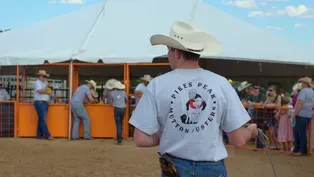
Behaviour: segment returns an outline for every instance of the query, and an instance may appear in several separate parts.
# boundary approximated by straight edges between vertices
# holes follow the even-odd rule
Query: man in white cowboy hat
[[[75,140],[79,139],[79,134],[78,134],[80,122],[80,118],[81,119],[83,120],[84,128],[84,139],[87,140],[91,139],[90,134],[90,119],[88,114],[84,106],[84,102],[86,98],[92,103],[95,103],[96,101],[93,96],[96,96],[96,82],[92,80],[86,80],[86,84],[84,84],[78,87],[74,93],[71,100],[71,110],[73,114],[74,118],[74,122],[72,132],[72,139]]]
[[[227,152],[224,145],[222,135],[222,131],[227,132],[231,144],[238,146],[242,146],[253,137],[257,136],[257,129],[256,124],[250,124],[247,128],[242,127],[251,119],[238,97],[235,91],[226,78],[201,68],[198,63],[200,55],[214,55],[220,52],[220,46],[216,39],[195,25],[183,22],[176,22],[172,25],[170,36],[158,35],[152,36],[150,40],[152,45],[164,45],[168,47],[168,60],[173,71],[167,73],[152,80],[147,87],[147,91],[144,93],[131,117],[129,123],[135,127],[134,138],[135,144],[139,147],[148,147],[159,146],[160,161],[162,168],[162,176],[175,176],[186,177],[192,174],[197,174],[203,176],[213,173],[217,176],[227,176],[224,161],[227,156]],[[194,117],[197,113],[197,119],[193,121],[187,121]],[[189,94],[192,90],[194,94]]]
[[[4,87],[4,85],[2,81],[0,81],[0,101],[3,101],[10,100],[10,96]]]
[[[115,79],[109,79],[106,83],[104,87],[103,94],[103,102],[106,104],[110,104],[113,102],[111,101],[113,100],[109,99],[109,95],[112,90],[114,87],[115,82],[119,82]]]
[[[147,86],[152,79],[153,79],[150,75],[146,74],[144,76],[140,78],[143,82],[138,85],[137,86],[134,91],[135,96],[136,94],[135,100],[136,98],[136,104],[137,104],[139,100],[142,95],[146,90]]]
[[[46,78],[50,76],[49,75],[45,70],[38,70],[40,71],[36,74],[38,77],[34,84],[34,104],[38,117],[37,134],[37,138],[40,139],[46,138],[44,139],[52,140],[53,138],[50,133],[47,126],[46,122],[46,118],[48,110],[48,104],[50,100],[51,89],[47,86]]]
[[[240,92],[252,85],[253,84],[251,84],[246,81],[242,81],[244,82],[241,82],[239,86],[237,88],[238,91]]]
[[[112,82],[112,91],[110,91],[109,96],[114,107],[114,117],[116,125],[116,130],[117,136],[116,134],[117,140],[117,144],[122,144],[122,133],[123,121],[125,114],[126,107],[126,103],[128,99],[126,92],[124,91],[125,87],[126,86],[119,81],[115,80],[116,81]]]
[[[294,112],[293,117],[295,119],[294,136],[295,140],[294,141],[294,146],[293,155],[298,156],[306,155],[308,154],[307,143],[307,127],[313,116],[314,98],[314,90],[313,92],[314,85],[312,79],[308,77],[304,77],[299,79],[298,82],[302,84],[302,88],[298,95],[297,101]]]

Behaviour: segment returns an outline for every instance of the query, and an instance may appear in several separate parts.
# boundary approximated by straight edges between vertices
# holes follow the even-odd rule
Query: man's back
[[[312,118],[313,114],[313,110],[312,110],[314,106],[314,92],[312,88],[303,88],[300,92],[298,96],[298,100],[302,100],[303,101],[303,105],[298,115],[302,117]]]
[[[125,104],[127,97],[127,96],[124,90],[115,90],[111,91],[109,95],[111,96],[109,97],[112,101],[114,107],[123,108],[127,107],[126,106],[126,102]]]
[[[74,93],[72,97],[72,98],[71,102],[74,103],[74,102],[77,103],[81,103],[83,104],[86,97],[88,95],[91,93],[90,90],[87,85],[84,84],[84,85],[79,86]]]
[[[197,161],[217,161],[227,157],[227,153],[222,140],[222,129],[227,132],[233,131],[238,128],[249,120],[249,116],[244,108],[238,109],[232,105],[242,105],[235,91],[225,78],[211,72],[201,69],[177,69],[156,78],[148,85],[148,92],[145,92],[142,99],[145,99],[139,104],[150,104],[149,101],[145,101],[146,97],[151,97],[156,102],[156,111],[160,127],[151,126],[151,129],[159,130],[163,132],[160,142],[159,150],[160,154],[167,153],[180,158]],[[231,113],[243,115],[239,120],[239,116],[229,117],[232,119],[223,119]],[[138,108],[136,111],[141,112]]]

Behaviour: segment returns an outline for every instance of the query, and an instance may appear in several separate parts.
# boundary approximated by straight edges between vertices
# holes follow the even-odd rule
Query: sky
[[[203,0],[211,5],[247,22],[253,24],[279,36],[286,38],[291,41],[295,42],[301,46],[314,46],[314,0]],[[0,29],[6,29],[23,28],[23,26],[30,25],[34,23],[67,13],[87,6],[94,3],[102,2],[104,0],[0,0]]]

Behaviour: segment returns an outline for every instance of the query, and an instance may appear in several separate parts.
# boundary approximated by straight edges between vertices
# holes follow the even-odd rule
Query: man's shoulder
[[[210,71],[204,69],[200,69],[200,70],[193,74],[197,74],[197,76],[205,80],[207,79],[219,81],[224,82],[228,82],[226,78],[220,75]],[[159,81],[172,80],[176,78],[180,72],[174,70],[169,72],[168,72],[164,74],[154,78],[152,81]]]
[[[87,85],[85,84],[80,86],[77,88],[88,89],[89,89]]]
[[[305,89],[301,89],[301,92],[300,90],[299,95],[310,93],[310,94],[314,94],[314,90],[311,88],[303,88]]]

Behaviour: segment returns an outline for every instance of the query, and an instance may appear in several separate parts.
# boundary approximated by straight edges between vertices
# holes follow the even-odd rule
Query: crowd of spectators
[[[299,79],[295,84],[291,90],[284,94],[280,93],[280,88],[276,85],[271,85],[266,89],[258,84],[250,83],[246,81],[242,82],[236,86],[232,80],[228,80],[232,84],[240,99],[251,117],[251,121],[257,124],[268,136],[270,143],[270,148],[274,150],[279,150],[292,151],[292,154],[296,156],[306,155],[308,153],[307,144],[307,136],[308,128],[307,128],[313,117],[314,107],[314,84],[311,78],[307,77]],[[256,148],[262,149],[265,145],[257,139],[252,141],[256,142]]]

